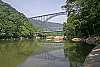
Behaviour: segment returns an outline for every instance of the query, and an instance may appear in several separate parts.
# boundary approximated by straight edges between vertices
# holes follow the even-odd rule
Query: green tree
[[[66,22],[65,24],[64,22],[64,27],[65,35],[68,34],[69,35],[69,33],[67,33],[68,29],[71,33],[70,34],[74,34],[75,36],[79,37],[83,36],[81,37],[86,36],[88,36],[86,37],[93,35],[100,35],[100,31],[99,33],[100,29],[99,27],[100,25],[100,1],[98,0],[67,0],[67,4],[66,2],[67,5],[65,5],[65,8],[67,8],[66,12],[67,10],[68,13],[68,18]],[[74,32],[71,31],[73,30],[69,30],[69,27],[74,29]],[[68,6],[69,5],[73,6],[73,8],[71,8]],[[74,5],[73,5],[70,3],[74,3]],[[68,10],[69,7],[70,9]],[[72,10],[74,11],[71,11]]]
[[[80,4],[81,8],[80,12],[79,19],[82,24],[81,29],[80,29],[83,34],[84,32],[85,37],[87,35],[91,35],[89,36],[94,35],[96,35],[94,34],[100,35],[99,31],[100,31],[99,25],[100,27],[100,6],[99,8],[100,4],[99,5],[100,1],[98,0],[80,0]],[[89,33],[86,33],[87,32]]]
[[[25,15],[19,12],[15,9],[10,6],[9,4],[5,3],[0,0],[0,39],[4,38],[2,39],[6,38],[4,39],[8,38],[12,38],[27,37],[32,37],[34,33],[37,29],[38,28],[35,28],[32,24],[25,16]]]

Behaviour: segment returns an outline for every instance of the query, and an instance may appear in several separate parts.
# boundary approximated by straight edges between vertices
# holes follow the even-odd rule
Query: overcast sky
[[[3,1],[7,3],[8,3],[17,10],[22,13],[25,13],[23,14],[27,16],[25,17],[31,17],[43,15],[48,14],[59,12],[63,11],[61,8],[61,7],[64,3],[64,0],[1,0]],[[66,16],[60,16],[58,17],[53,18],[49,21],[60,22],[60,23],[63,22],[64,18],[65,19],[64,17]]]

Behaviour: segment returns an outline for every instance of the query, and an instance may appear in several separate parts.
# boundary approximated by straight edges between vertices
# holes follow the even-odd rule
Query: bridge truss
[[[38,16],[32,17],[32,19],[36,20],[45,21],[46,22],[54,17],[61,15],[67,15],[67,12],[60,12],[56,13],[49,14]]]
[[[60,12],[56,13],[48,14],[45,15],[37,16],[30,18],[37,21],[41,21],[41,26],[44,26],[42,25],[46,26],[47,30],[48,29],[50,28],[47,26],[48,20],[49,20],[57,16],[62,15],[66,15],[67,17],[67,12]],[[58,26],[59,30],[55,31],[57,32],[58,31],[63,31],[63,27],[62,30],[60,29],[62,28]],[[53,30],[48,31],[48,30],[44,31],[41,32],[55,32]],[[58,28],[56,27],[52,28],[54,29]]]

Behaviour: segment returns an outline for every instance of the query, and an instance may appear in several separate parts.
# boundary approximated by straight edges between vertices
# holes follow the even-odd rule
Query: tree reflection
[[[90,45],[83,43],[85,44],[80,43],[82,44],[78,43],[70,43],[66,42],[64,45],[64,49],[65,57],[67,58],[68,56],[70,63],[70,67],[80,67],[85,60],[86,57],[89,53],[95,46],[96,45]]]
[[[29,56],[33,53],[38,53],[40,51],[41,47],[37,41],[25,40],[21,40],[23,41],[0,41],[0,67],[15,67],[19,64],[25,60],[25,58]]]

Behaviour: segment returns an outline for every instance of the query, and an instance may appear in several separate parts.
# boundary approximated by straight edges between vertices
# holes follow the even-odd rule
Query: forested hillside
[[[68,13],[68,18],[66,22],[64,24],[64,35],[71,39],[71,38],[76,37],[85,37],[96,36],[100,36],[100,0],[66,0],[66,5],[62,6],[62,8],[65,8]]]
[[[5,3],[4,2],[0,0],[0,39],[14,38],[25,37],[32,37],[34,32],[36,31],[36,28],[32,26],[32,23],[24,16],[26,15],[24,15],[16,10],[17,9],[12,8],[9,4]]]

